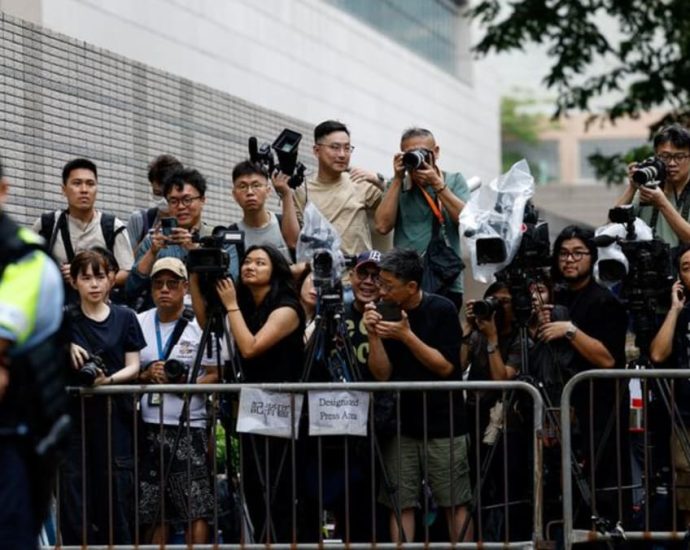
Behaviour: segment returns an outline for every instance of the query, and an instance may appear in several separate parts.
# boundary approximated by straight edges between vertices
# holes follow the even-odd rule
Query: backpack
[[[61,212],[56,221],[55,217],[56,211],[46,212],[41,215],[41,228],[39,233],[46,241],[48,251],[52,252],[58,232],[61,234],[67,257],[70,264],[75,255],[69,236],[69,230],[67,220],[67,210]],[[107,250],[113,253],[113,250],[116,236],[127,227],[123,225],[115,231],[115,216],[111,214],[102,213],[100,223]]]
[[[151,208],[138,210],[140,211],[143,221],[143,223],[141,232],[137,238],[137,243],[141,243],[155,223],[156,218],[158,214],[158,207],[153,207]]]

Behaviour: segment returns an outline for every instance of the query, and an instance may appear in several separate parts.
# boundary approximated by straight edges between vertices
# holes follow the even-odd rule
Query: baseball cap
[[[188,279],[187,270],[184,264],[180,259],[172,257],[168,257],[157,260],[154,264],[150,274],[150,278],[162,271],[169,271],[181,278]]]
[[[378,268],[381,258],[381,253],[377,250],[372,250],[370,251],[362,252],[357,256],[355,268],[356,269],[366,264],[373,264]]]

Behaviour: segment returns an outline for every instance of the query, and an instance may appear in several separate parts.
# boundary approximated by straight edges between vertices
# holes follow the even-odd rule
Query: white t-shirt
[[[163,406],[163,421],[165,425],[178,425],[181,411],[184,403],[181,394],[165,394],[164,398],[158,394],[144,394],[141,400],[141,411],[144,422],[156,424],[160,423],[160,410]],[[188,382],[203,332],[196,319],[188,323],[168,359],[176,359],[184,363],[187,367],[187,380]],[[143,366],[160,359],[156,333],[156,309],[154,308],[137,315],[147,345],[140,353],[140,359]],[[205,427],[207,418],[204,395],[198,394],[191,397],[189,415],[191,427]],[[161,342],[161,346],[165,349],[166,344],[173,333],[176,322],[159,323]],[[206,372],[204,365],[217,366],[215,345],[210,359],[204,350],[199,376],[203,376]],[[163,404],[151,404],[158,402]]]

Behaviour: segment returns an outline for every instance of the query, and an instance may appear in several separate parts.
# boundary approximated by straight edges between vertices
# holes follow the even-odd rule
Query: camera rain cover
[[[593,270],[593,274],[598,283],[610,288],[622,280],[627,274],[629,270],[629,262],[618,242],[613,242],[607,246],[600,246],[598,252],[598,258]],[[622,240],[626,238],[627,231],[625,225],[618,223],[610,223],[595,229],[595,238],[605,236]],[[635,218],[634,226],[636,241],[652,241],[653,233],[650,227],[640,218]]]
[[[534,195],[534,180],[527,162],[523,159],[512,166],[508,172],[495,179],[472,195],[460,214],[460,233],[470,254],[473,276],[475,280],[485,283],[492,282],[495,273],[510,263],[513,259],[520,246],[524,211],[526,203]]]
[[[328,252],[332,259],[333,284],[339,279],[344,265],[344,257],[341,251],[341,239],[337,231],[312,202],[308,202],[305,208],[303,218],[303,226],[300,233],[296,249],[296,262],[312,262],[314,255],[320,252]]]

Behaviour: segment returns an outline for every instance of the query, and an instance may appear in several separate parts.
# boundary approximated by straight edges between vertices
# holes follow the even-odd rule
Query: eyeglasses
[[[589,256],[591,252],[587,251],[583,251],[579,250],[576,251],[560,250],[558,256],[560,260],[567,260],[570,256],[575,261],[579,261],[585,256]]]
[[[343,144],[333,143],[329,144],[317,143],[318,146],[326,147],[335,153],[342,151],[348,154],[352,153],[355,148],[353,145],[347,144]]]
[[[369,278],[371,278],[372,282],[377,283],[379,282],[379,273],[377,270],[357,269],[356,272],[357,276],[360,280],[365,281]]]
[[[675,161],[675,163],[679,164],[687,160],[690,158],[690,154],[686,153],[661,153],[656,157],[666,164],[670,163],[671,161]]]
[[[254,193],[266,187],[266,185],[262,183],[254,182],[256,183],[247,184],[243,183],[233,187],[240,192],[245,193],[251,189]]]
[[[201,195],[193,197],[189,196],[185,196],[181,198],[170,198],[166,200],[169,206],[174,208],[180,205],[187,207],[191,205],[195,200],[201,199]]]
[[[165,286],[170,290],[175,290],[179,289],[183,282],[183,279],[153,279],[152,284],[153,288],[157,290],[162,290]]]

